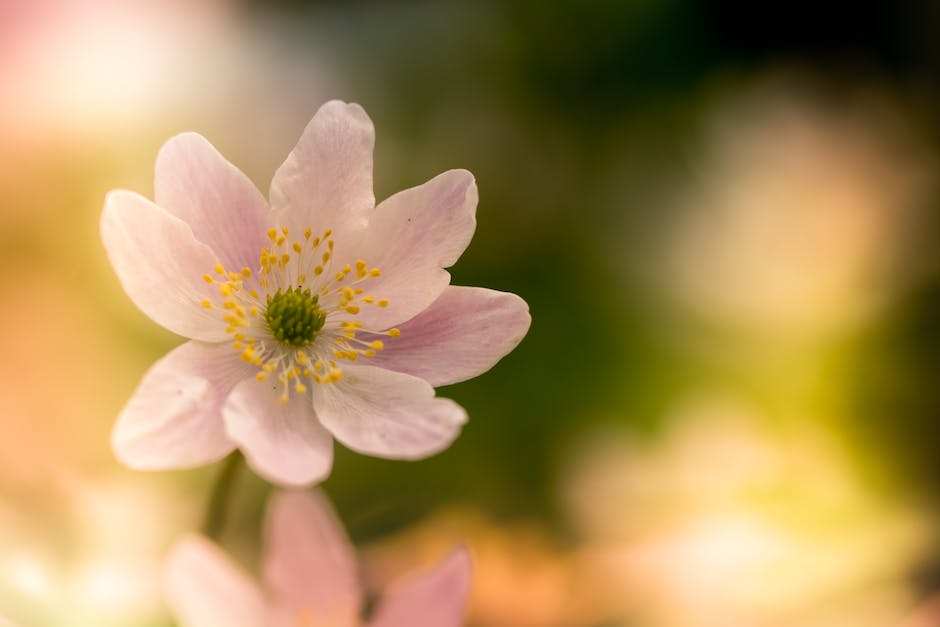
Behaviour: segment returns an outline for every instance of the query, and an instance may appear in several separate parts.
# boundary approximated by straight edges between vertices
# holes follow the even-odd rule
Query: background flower
[[[167,592],[169,603],[182,627],[198,627],[222,624],[250,627],[305,624],[344,627],[359,625],[364,598],[359,582],[354,551],[328,503],[320,494],[280,493],[271,499],[266,520],[262,578],[260,587],[217,546],[205,538],[194,536],[182,540],[172,551],[166,569]],[[368,623],[377,627],[445,627],[463,625],[463,608],[470,583],[470,563],[465,551],[457,549],[431,571],[413,574],[393,585],[376,607]]]

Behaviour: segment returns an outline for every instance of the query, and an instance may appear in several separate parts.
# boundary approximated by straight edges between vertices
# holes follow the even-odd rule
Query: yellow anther
[[[309,240],[312,234],[312,231],[310,227],[306,227],[304,234],[305,240]]]
[[[251,275],[251,269],[248,267],[243,267],[241,271],[241,273],[244,277],[249,278]]]
[[[328,251],[323,253],[322,257],[322,261],[324,264],[328,262],[330,258],[330,252]]]
[[[323,269],[322,266],[316,266],[314,269],[314,276],[318,276],[323,273]]]
[[[299,284],[301,284],[305,283],[307,278],[306,274],[299,274],[297,280]]]
[[[398,328],[392,328],[387,331],[387,334],[392,337],[398,337],[402,334]]]
[[[292,245],[293,250],[298,253],[300,253],[302,249],[302,245],[298,242],[294,242]]]
[[[320,242],[320,238],[319,237],[315,237],[313,240],[312,245],[314,248],[318,247]]]
[[[341,282],[345,279],[346,275],[344,272],[340,271],[335,275],[335,279],[337,282]]]
[[[368,303],[372,303],[376,300],[373,296],[369,295],[362,297],[362,302]]]
[[[241,342],[237,341],[232,344],[234,349],[239,350],[243,349],[245,345]]]
[[[281,231],[285,237],[286,236],[289,234],[288,228],[286,226],[281,228]]]
[[[208,283],[214,283],[214,278],[208,274],[204,274],[203,277],[204,281]]]
[[[337,382],[341,379],[343,374],[341,368],[334,368],[330,370],[329,376],[331,381]]]
[[[389,303],[390,302],[386,299],[381,299],[375,304],[380,307],[387,307]]]
[[[256,299],[260,298],[259,297],[258,293],[255,290],[251,289],[253,290],[249,290],[249,294],[252,298]]]
[[[227,277],[232,281],[236,281],[241,280],[241,276],[239,273],[231,272],[227,272]]]
[[[324,365],[322,361],[317,361],[316,363],[315,361],[314,368],[315,370],[319,370],[324,368]]]
[[[256,379],[259,381],[263,381],[265,380],[267,375],[266,373],[262,371],[263,372],[258,372],[256,375]]]
[[[299,382],[295,384],[295,388],[294,388],[297,393],[305,393],[307,390],[306,386]]]
[[[209,309],[213,307],[212,303],[208,300],[203,300],[201,303],[202,307]]]
[[[355,305],[350,305],[346,307],[345,306],[345,311],[349,313],[354,315],[359,313],[360,309],[359,306]]]
[[[226,297],[231,296],[233,289],[230,283],[224,283],[219,285],[219,290],[222,295]]]
[[[356,261],[356,267],[357,277],[362,278],[366,273],[366,265],[365,261],[360,259]]]
[[[376,277],[380,276],[381,272],[378,268],[372,268],[369,272],[369,276],[372,277]]]
[[[332,233],[332,231],[331,229],[327,229],[324,233],[323,235],[323,239],[329,238]]]
[[[353,300],[355,295],[353,289],[349,287],[343,287],[342,290],[343,295],[345,299],[349,300]]]
[[[328,243],[328,248],[331,252],[334,248],[334,241],[332,240],[331,239]]]
[[[278,236],[276,242],[277,246],[279,246],[283,245],[286,240],[287,239],[283,236]]]
[[[256,316],[260,314],[259,308],[255,306],[253,306],[249,308],[249,313]]]
[[[269,228],[267,232],[268,237],[273,241],[276,240],[277,236],[277,230],[274,228]]]
[[[372,349],[367,349],[362,351],[362,354],[368,357],[373,357],[376,355],[376,351]]]
[[[228,309],[233,309],[236,307],[236,303],[233,301],[228,300],[223,302],[223,308]]]
[[[280,259],[280,262],[282,266],[287,264],[290,260],[291,258],[289,254],[285,253],[284,255],[283,253]]]
[[[285,405],[283,404],[287,404],[288,400],[288,396],[285,392],[280,396],[279,400],[280,404]]]
[[[234,335],[234,339],[242,341],[244,341],[246,338],[244,334],[239,332]]]
[[[384,347],[384,343],[380,340],[375,340],[370,343],[371,347],[377,350],[382,350]]]
[[[216,263],[214,266],[214,271],[218,274],[225,274],[225,272],[224,268],[220,263]]]

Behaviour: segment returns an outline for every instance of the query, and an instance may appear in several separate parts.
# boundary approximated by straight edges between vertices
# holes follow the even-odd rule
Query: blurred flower
[[[853,92],[836,106],[826,105],[823,97],[791,80],[767,80],[736,99],[729,99],[708,118],[703,148],[694,183],[679,197],[680,213],[665,246],[669,288],[681,303],[711,321],[734,326],[740,331],[787,340],[810,340],[847,331],[862,323],[909,283],[936,182],[930,153],[908,121],[877,95]]]
[[[580,557],[598,605],[611,615],[646,625],[677,627],[738,625],[879,627],[898,620],[914,594],[906,578],[929,548],[931,520],[922,510],[883,497],[861,482],[836,444],[814,428],[790,433],[770,432],[747,406],[716,399],[698,399],[677,412],[673,428],[651,443],[623,435],[601,434],[581,448],[564,488],[576,526],[585,541]]]
[[[262,581],[260,586],[213,543],[201,537],[193,536],[180,542],[170,556],[166,571],[168,602],[183,627],[212,627],[218,625],[237,627],[352,627],[360,624],[363,593],[357,578],[357,566],[353,549],[328,503],[320,494],[279,493],[270,502],[266,523]],[[463,609],[470,582],[470,563],[466,551],[458,549],[433,570],[408,577],[390,588],[367,624],[375,627],[448,627],[462,624]]]
[[[372,187],[373,124],[361,107],[333,101],[321,107],[271,184],[272,210],[248,179],[199,135],[185,134],[169,140],[157,159],[155,204],[130,191],[110,193],[101,220],[102,237],[110,259],[127,293],[154,321],[192,340],[163,357],[147,374],[118,419],[111,441],[120,460],[137,469],[175,468],[213,462],[240,446],[256,472],[276,483],[300,485],[322,480],[331,470],[333,436],[358,452],[389,458],[419,459],[448,447],[467,418],[463,409],[451,400],[435,397],[432,387],[457,382],[485,372],[521,340],[531,320],[525,302],[514,295],[478,288],[450,286],[446,267],[454,263],[473,237],[477,191],[472,175],[462,170],[447,171],[421,186],[396,194],[375,208]]]
[[[167,545],[193,515],[195,503],[163,485],[142,485],[138,477],[131,483],[124,478],[84,479],[70,473],[46,488],[40,496],[19,498],[15,507],[8,507],[0,501],[0,606],[6,616],[27,626],[68,627],[91,625],[98,627],[122,627],[154,624],[164,616],[159,573]]]

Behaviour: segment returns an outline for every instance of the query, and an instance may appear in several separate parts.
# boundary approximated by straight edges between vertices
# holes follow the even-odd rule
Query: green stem
[[[237,450],[227,457],[217,477],[210,496],[203,526],[203,533],[210,538],[218,540],[223,529],[228,511],[234,485],[240,468],[244,459],[240,451]]]

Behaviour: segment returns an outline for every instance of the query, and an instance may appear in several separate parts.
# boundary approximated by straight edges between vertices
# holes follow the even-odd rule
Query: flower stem
[[[243,455],[237,450],[227,457],[216,479],[210,496],[203,526],[203,533],[211,539],[218,540],[224,526],[234,485],[240,468],[244,460]]]

